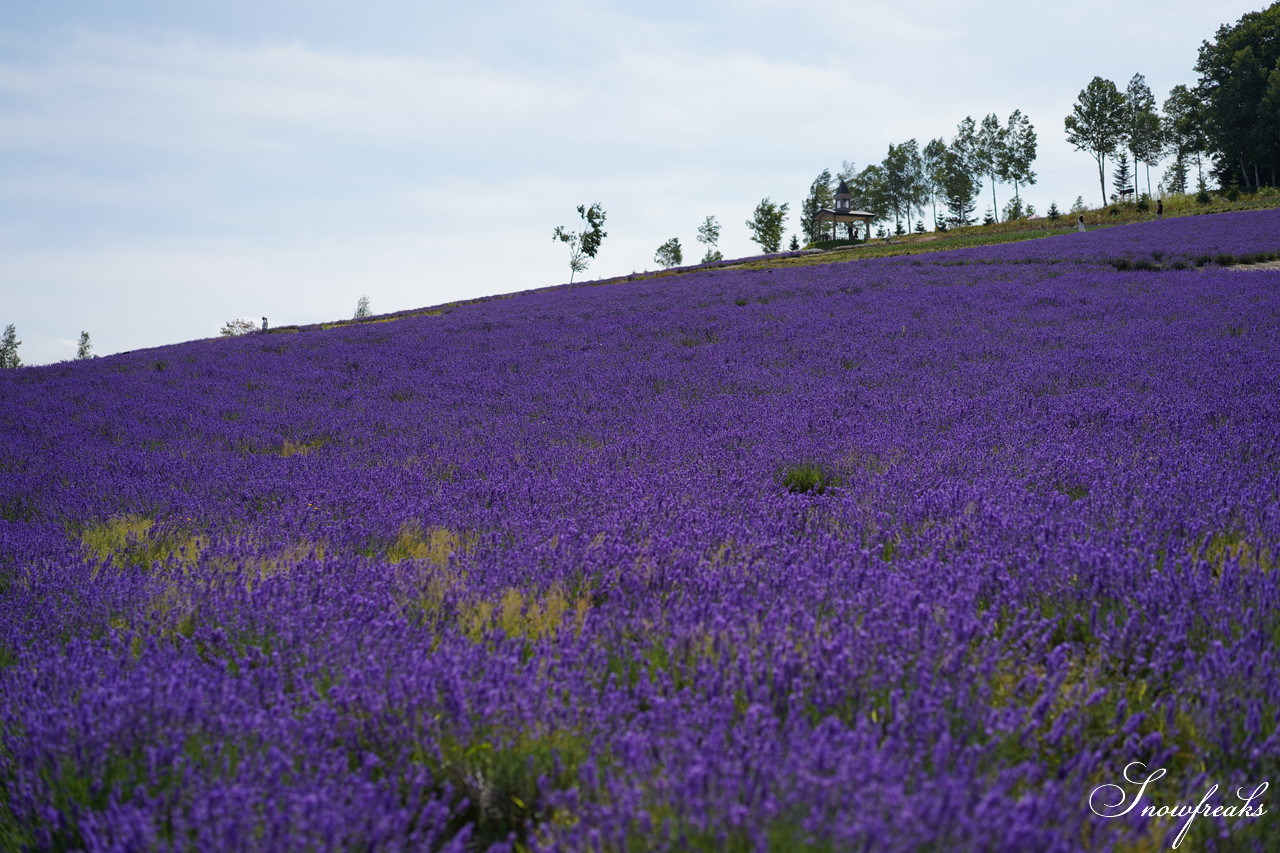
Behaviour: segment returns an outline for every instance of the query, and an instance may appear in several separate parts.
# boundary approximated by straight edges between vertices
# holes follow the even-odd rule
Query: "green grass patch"
[[[778,483],[789,492],[800,494],[822,494],[829,489],[840,485],[840,478],[825,466],[810,462],[803,462],[785,467],[778,476]]]
[[[137,514],[125,514],[90,524],[81,530],[80,539],[86,550],[101,562],[110,558],[117,567],[146,568],[170,558],[175,558],[182,562],[194,562],[204,543],[201,538],[173,529],[157,530],[153,519]]]

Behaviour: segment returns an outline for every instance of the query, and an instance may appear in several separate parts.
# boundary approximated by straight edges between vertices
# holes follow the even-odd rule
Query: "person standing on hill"
[[[1084,218],[1082,214],[1078,215],[1077,228],[1078,232],[1083,233],[1086,231],[1085,227]]]
[[[1161,219],[1163,214],[1163,200],[1158,198],[1156,212],[1157,219]]]

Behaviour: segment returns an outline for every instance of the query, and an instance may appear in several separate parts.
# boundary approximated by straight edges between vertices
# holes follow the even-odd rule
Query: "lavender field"
[[[1280,253],[1280,210],[1194,217],[935,255],[779,269],[714,270],[632,283],[525,294],[402,319],[200,342],[0,374],[0,849],[113,851],[570,850],[1064,851],[1169,849],[1189,818],[1143,816],[1140,809],[1207,802],[1236,811],[1193,817],[1179,850],[1280,850],[1273,804],[1280,771],[1280,271],[1223,267]]]

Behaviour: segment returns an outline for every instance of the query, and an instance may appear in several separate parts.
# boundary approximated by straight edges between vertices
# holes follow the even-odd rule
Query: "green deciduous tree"
[[[600,202],[589,205],[578,205],[577,210],[585,225],[581,231],[573,232],[560,225],[553,229],[553,239],[566,244],[570,252],[571,284],[575,274],[586,269],[590,260],[594,259],[607,232],[602,229],[607,216]]]
[[[966,162],[964,154],[953,146],[946,151],[940,173],[942,193],[949,213],[948,220],[949,224],[960,226],[971,224],[977,196],[981,186],[974,179],[970,164]]]
[[[92,358],[92,345],[90,341],[90,337],[88,331],[81,331],[77,349],[76,359],[80,360]]]
[[[809,191],[802,204],[801,213],[801,227],[809,243],[822,239],[822,225],[814,219],[819,210],[834,207],[834,185],[832,175],[828,169],[823,169],[811,184]]]
[[[905,233],[904,220],[909,221],[913,208],[922,208],[926,193],[924,184],[922,160],[916,140],[912,139],[898,145],[890,145],[887,156],[881,165],[881,191],[885,201],[895,220],[895,231],[900,234]]]
[[[847,179],[855,208],[872,214],[876,222],[886,220],[890,211],[890,207],[885,189],[884,169],[881,165],[873,164]]]
[[[1198,179],[1203,181],[1202,156],[1209,147],[1205,129],[1205,107],[1196,90],[1189,89],[1186,85],[1178,84],[1173,87],[1163,104],[1162,136],[1176,163],[1181,161],[1184,167],[1191,156],[1196,160]],[[1186,192],[1186,180],[1184,175],[1179,192]]]
[[[999,165],[999,174],[1002,179],[1013,183],[1015,190],[1015,199],[1021,208],[1020,185],[1035,185],[1037,176],[1031,167],[1037,157],[1037,137],[1034,127],[1028,117],[1024,116],[1020,110],[1015,109],[1008,119],[1005,129],[1005,144]]]
[[[18,355],[18,348],[22,342],[16,338],[16,328],[14,324],[7,324],[4,330],[3,335],[0,339],[0,368],[16,368],[21,366],[21,361]]]
[[[239,318],[226,322],[220,331],[221,336],[227,337],[238,336],[252,333],[257,331],[258,327],[253,321],[243,318]]]
[[[1267,82],[1258,111],[1259,121],[1255,135],[1258,149],[1263,152],[1268,141],[1267,134],[1271,135],[1272,149],[1266,153],[1259,153],[1259,157],[1268,157],[1265,161],[1271,185],[1277,185],[1276,170],[1280,162],[1280,152],[1274,144],[1274,137],[1280,133],[1280,61],[1277,66],[1271,70],[1267,78]]]
[[[997,180],[1005,156],[1006,132],[996,115],[992,113],[985,116],[977,130],[975,155],[978,171],[990,181],[992,194],[992,211],[999,211],[995,190]]]
[[[955,136],[943,155],[936,177],[949,214],[948,224],[962,226],[971,223],[977,196],[982,189],[981,176],[983,172],[982,154],[978,128],[973,118],[968,116],[958,124]]]
[[[705,245],[706,249],[702,262],[707,263],[722,260],[723,256],[717,247],[721,231],[721,227],[714,216],[707,216],[703,222],[698,228],[697,241]]]
[[[1234,26],[1220,26],[1213,40],[1202,43],[1195,69],[1199,76],[1198,94],[1206,106],[1206,126],[1209,148],[1219,154],[1216,172],[1222,182],[1233,177],[1245,186],[1275,185],[1280,164],[1280,134],[1267,112],[1280,98],[1280,89],[1266,107],[1273,72],[1280,69],[1280,3],[1274,3],[1265,10],[1245,14]]]
[[[900,148],[905,149],[905,158],[907,165],[908,204],[913,214],[907,218],[920,218],[924,213],[925,206],[929,198],[929,190],[928,181],[925,171],[923,155],[917,140],[913,138],[902,144]]]
[[[956,134],[950,146],[950,150],[957,160],[954,164],[966,170],[972,182],[980,189],[981,185],[980,177],[982,173],[982,168],[980,146],[977,123],[971,117],[967,116],[958,124]]]
[[[1064,123],[1068,141],[1078,150],[1087,151],[1094,156],[1098,165],[1101,194],[1104,206],[1107,202],[1105,162],[1107,157],[1112,155],[1121,145],[1125,138],[1125,99],[1112,81],[1099,77],[1094,77],[1087,87],[1080,92],[1071,114],[1065,118]]]
[[[849,179],[849,191],[854,198],[854,207],[873,215],[877,222],[888,217],[888,202],[884,193],[884,169],[873,163],[869,165]]]
[[[943,194],[941,175],[947,152],[947,143],[941,138],[934,138],[925,145],[922,154],[922,175],[932,210],[935,230],[939,224],[937,209],[937,201]]]
[[[1150,195],[1150,167],[1158,164],[1164,149],[1160,121],[1155,109],[1155,98],[1141,73],[1133,75],[1125,90],[1126,120],[1125,138],[1132,157],[1134,184],[1136,190],[1139,165],[1147,165],[1147,188]]]
[[[654,258],[655,262],[664,268],[671,268],[683,264],[683,254],[680,242],[677,237],[672,237],[661,245],[657,250]]]
[[[789,207],[787,203],[773,204],[767,196],[757,206],[751,219],[745,223],[752,233],[751,239],[759,245],[764,253],[773,253],[779,251],[783,235],[785,220]]]
[[[372,315],[370,299],[366,294],[359,298],[354,315],[354,319],[361,319],[366,318]]]

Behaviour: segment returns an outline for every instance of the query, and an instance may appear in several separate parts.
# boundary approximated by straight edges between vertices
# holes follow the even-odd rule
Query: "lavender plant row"
[[[1145,850],[1170,845],[1186,821],[1104,808],[1137,772],[1167,771],[1144,790],[1142,807],[1196,803],[1216,783],[1214,804],[1261,807],[1275,798],[1236,799],[1280,778],[1280,390],[1280,272],[1204,269],[1117,271],[1105,259],[1280,251],[1280,213],[1268,212],[1169,221],[957,253],[777,270],[719,270],[615,286],[532,293],[389,322],[188,344],[0,374],[0,849],[23,850],[876,850]],[[1182,850],[1266,850],[1280,831],[1271,815],[1195,816]]]
[[[1249,263],[1280,258],[1280,249],[1266,235],[1274,230],[1280,220],[1274,211],[1250,211],[1184,217],[1168,220],[1154,220],[1125,226],[1105,228],[1085,235],[1071,234],[1063,238],[1030,240],[974,249],[963,249],[948,253],[948,262],[1078,262],[1107,264],[1120,269],[1136,268],[1145,270],[1178,269],[1209,264],[1226,265],[1240,262]]]

